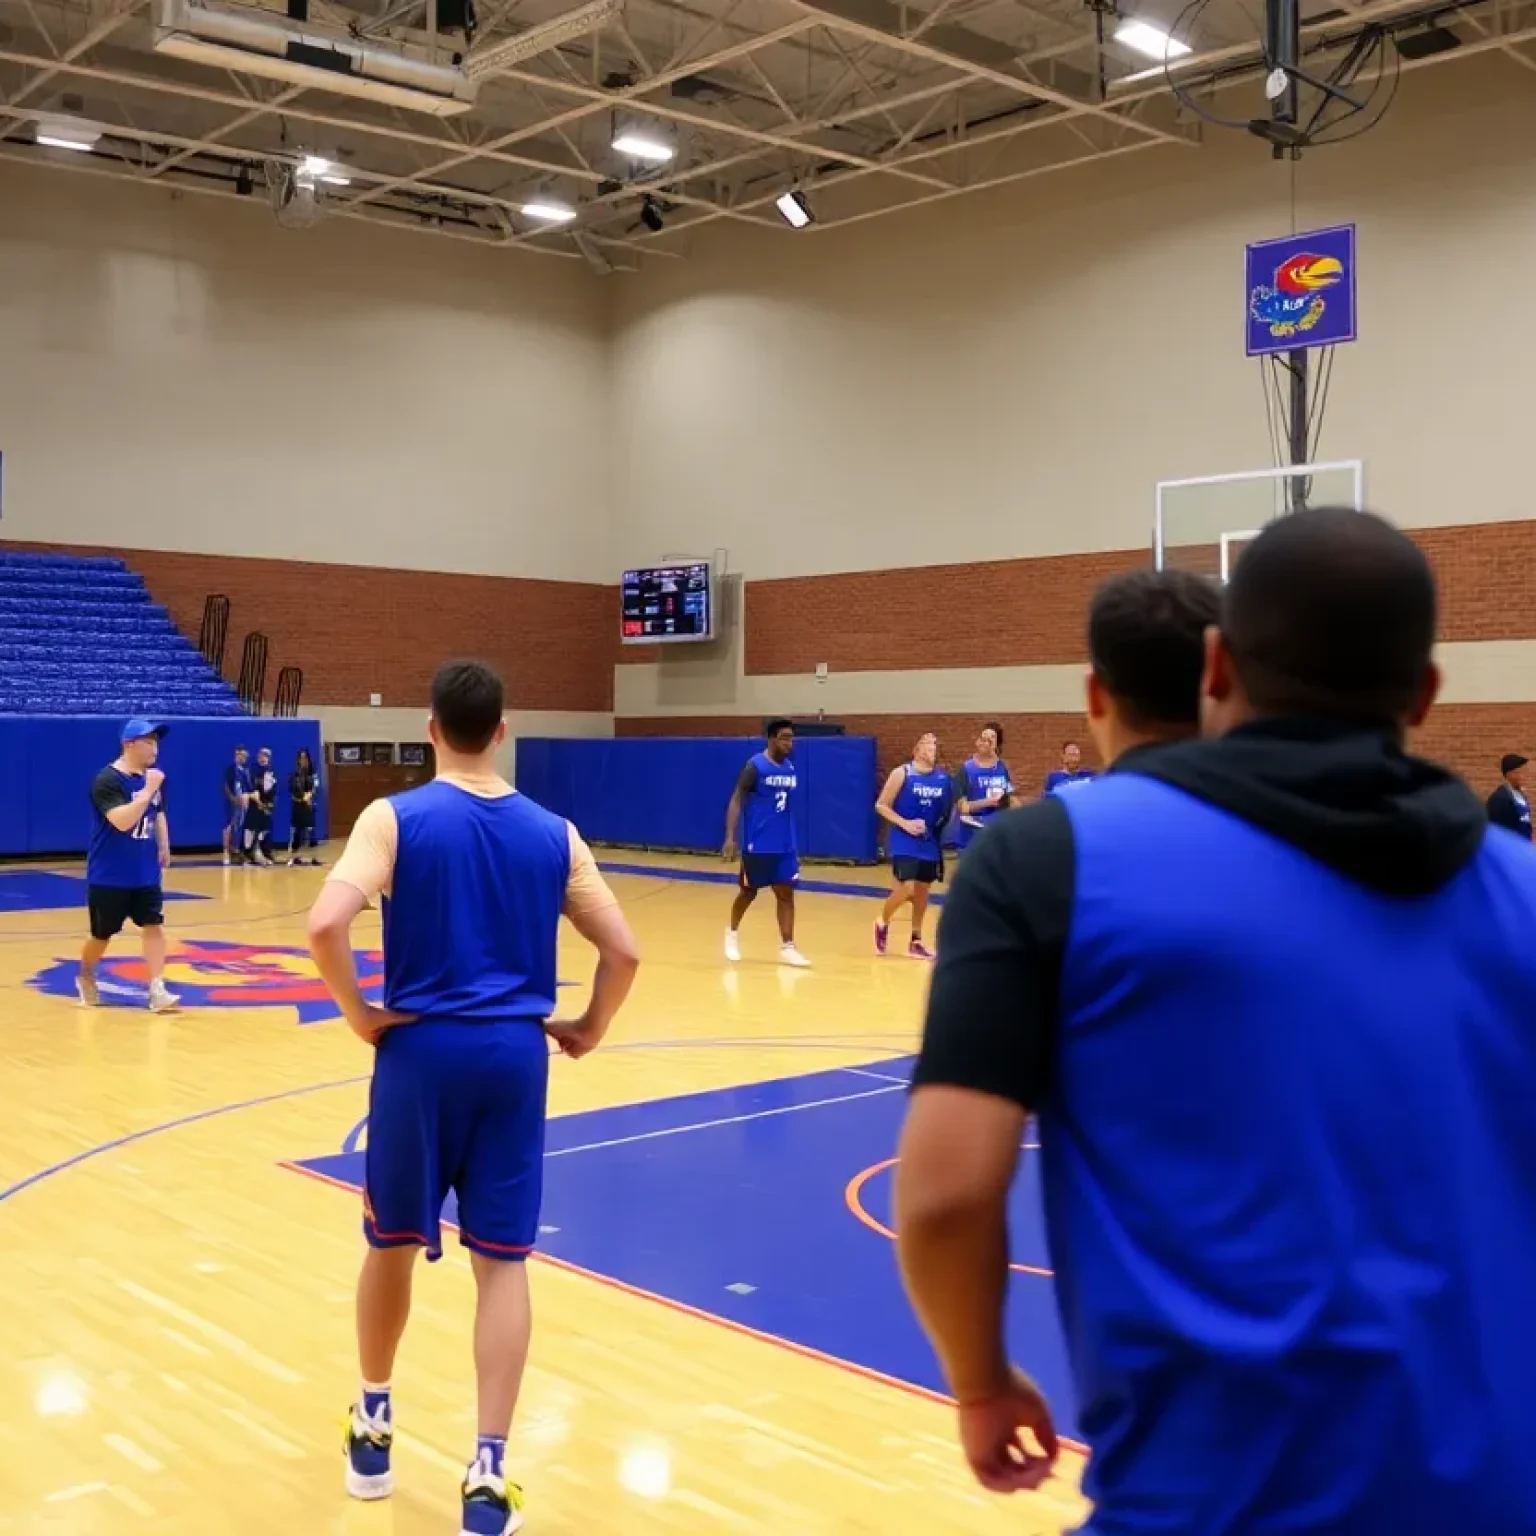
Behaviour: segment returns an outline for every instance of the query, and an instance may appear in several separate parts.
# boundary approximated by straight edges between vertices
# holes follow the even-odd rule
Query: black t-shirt
[[[1059,981],[1073,904],[1075,855],[1070,820],[1064,804],[1054,797],[997,816],[970,844],[956,874],[941,917],[939,954],[930,991],[923,1040],[913,1082],[968,1088],[1009,1099],[1030,1110],[1039,1110],[1048,1090],[1059,1015]]]

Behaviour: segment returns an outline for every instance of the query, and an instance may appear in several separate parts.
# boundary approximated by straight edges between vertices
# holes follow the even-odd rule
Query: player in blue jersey
[[[896,1223],[905,1278],[960,1402],[963,1446],[979,1479],[1000,1490],[1038,1484],[1054,1443],[1047,1409],[1004,1353],[1007,1201],[1027,1114],[1036,1111],[1051,1265],[1085,1439],[1089,1536],[1420,1536],[1536,1534],[1536,1424],[1531,1317],[1536,1271],[1536,857],[1529,843],[1489,829],[1482,804],[1457,777],[1406,750],[1437,695],[1435,580],[1422,550],[1383,520],[1349,509],[1308,509],[1274,520],[1243,551],[1207,640],[1200,704],[1207,739],[1123,752],[1092,792],[1050,798],[1002,819],[966,856],[948,906],[898,1171]],[[1120,648],[1096,673],[1133,711],[1143,661]]]
[[[1000,755],[1003,743],[1003,728],[998,722],[986,722],[977,735],[973,754],[963,765],[957,778],[955,808],[958,815],[957,847],[963,849],[998,812],[1013,803],[1013,786],[1010,771]]]
[[[1047,796],[1063,793],[1092,782],[1095,777],[1094,771],[1081,767],[1082,752],[1079,743],[1069,740],[1063,746],[1060,767],[1048,773],[1044,781],[1043,794]]]
[[[169,727],[137,718],[123,726],[120,756],[97,774],[90,788],[92,823],[86,871],[90,937],[82,950],[77,988],[82,1005],[96,1007],[100,1001],[96,970],[110,943],[128,920],[140,928],[148,987],[148,1006],[154,1013],[175,1010],[180,1000],[167,990],[163,978],[166,950],[163,923],[162,872],[170,863],[169,833],[163,798],[164,772],[156,767],[160,741]]]
[[[883,956],[887,951],[890,923],[903,904],[911,904],[911,932],[907,954],[913,959],[932,960],[933,954],[923,941],[922,931],[931,885],[942,877],[941,833],[953,805],[951,777],[937,766],[938,740],[932,732],[924,733],[915,743],[911,761],[892,770],[877,800],[876,813],[890,825],[887,850],[892,872],[892,888],[874,928],[875,951]]]
[[[478,1441],[462,1487],[462,1536],[506,1536],[523,1525],[523,1490],[507,1476],[504,1453],[528,1353],[531,1321],[525,1259],[535,1244],[541,1200],[549,1037],[572,1059],[597,1047],[629,990],[639,961],[633,938],[586,845],[570,824],[521,796],[495,772],[495,754],[506,737],[502,680],[481,662],[454,662],[441,667],[433,681],[430,730],[438,767],[432,784],[366,806],[309,917],[310,944],[317,967],[352,1030],[375,1047],[363,1202],[368,1249],[357,1291],[357,1329],[362,1385],[346,1429],[346,1487],[355,1498],[380,1499],[392,1493],[392,1369],[409,1314],[416,1256],[440,1257],[443,1200],[455,1193],[460,1241],[468,1250],[477,1290],[474,1348],[478,1395]],[[575,1022],[553,1024],[558,931],[562,912],[599,953],[588,1007]],[[372,903],[381,903],[385,981],[382,1005],[369,1004],[359,991],[350,936],[352,922]]]
[[[225,864],[241,863],[245,859],[243,837],[245,813],[252,787],[247,748],[239,744],[234,751],[233,759],[224,772],[223,787],[227,816],[223,837],[223,858]]]
[[[799,864],[793,814],[799,776],[792,758],[794,735],[792,721],[780,718],[766,722],[764,751],[753,756],[742,770],[727,808],[723,857],[734,860],[740,853],[739,891],[733,902],[723,948],[728,961],[740,960],[738,929],[742,919],[762,888],[773,889],[781,944],[778,963],[803,968],[810,963],[795,945],[795,882],[798,878]]]

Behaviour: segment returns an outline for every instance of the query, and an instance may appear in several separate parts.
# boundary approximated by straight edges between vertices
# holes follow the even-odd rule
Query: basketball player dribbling
[[[911,903],[911,934],[907,952],[910,958],[928,960],[935,958],[923,941],[922,931],[931,885],[942,876],[940,834],[953,802],[950,775],[937,767],[938,741],[930,731],[916,741],[911,761],[892,770],[876,803],[877,814],[891,825],[888,848],[893,884],[874,929],[875,949],[881,956],[887,952],[890,923],[902,905]]]
[[[795,733],[788,719],[772,719],[765,727],[766,747],[744,766],[727,808],[723,856],[729,860],[738,856],[737,826],[744,821],[740,842],[740,888],[733,902],[723,948],[728,961],[740,960],[738,931],[741,920],[761,889],[772,888],[781,940],[779,964],[802,968],[810,965],[794,943],[795,911],[794,881],[798,878],[799,864],[793,820],[793,805],[799,779],[791,756]]]

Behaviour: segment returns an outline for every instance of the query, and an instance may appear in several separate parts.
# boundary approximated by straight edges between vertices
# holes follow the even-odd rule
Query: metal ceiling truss
[[[622,14],[561,27],[572,0],[503,0],[487,5],[468,55],[482,76],[478,100],[461,118],[426,117],[322,89],[173,61],[153,52],[148,0],[0,0],[0,64],[24,72],[0,104],[0,157],[246,200],[269,166],[315,154],[340,157],[349,185],[321,189],[329,215],[586,261],[603,271],[634,264],[638,254],[671,255],[674,236],[718,219],[783,229],[772,204],[793,188],[812,198],[819,229],[857,222],[1095,160],[1200,143],[1200,124],[1174,100],[1162,75],[1113,40],[1113,16],[1070,0],[922,0],[926,10],[888,0],[629,0]],[[1304,43],[1320,58],[1343,51],[1367,24],[1449,29],[1460,46],[1402,60],[1405,72],[1494,50],[1535,70],[1536,0],[1339,0],[1342,8],[1302,27]],[[462,36],[440,34],[437,1],[332,0],[312,0],[304,30],[377,40],[440,60],[467,48]],[[1211,0],[1176,78],[1197,100],[1257,79],[1263,65],[1245,0]],[[615,128],[633,122],[672,141],[676,154],[664,165],[625,164],[611,146]],[[33,125],[79,116],[102,132],[88,154],[37,147]],[[566,202],[578,216],[560,230],[530,221],[523,208],[534,200]]]

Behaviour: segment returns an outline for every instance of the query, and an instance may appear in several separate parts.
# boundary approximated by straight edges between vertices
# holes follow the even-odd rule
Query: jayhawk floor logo
[[[1346,273],[1344,265],[1338,258],[1305,252],[1291,255],[1275,269],[1272,284],[1255,286],[1250,296],[1250,312],[1254,320],[1267,329],[1272,338],[1281,338],[1312,331],[1322,320],[1329,306],[1325,291],[1343,283]]]
[[[296,947],[254,945],[211,940],[184,940],[172,946],[163,978],[186,1008],[253,1008],[294,1007],[301,1025],[337,1018],[338,1012],[307,951]],[[141,1007],[147,1000],[147,977],[142,959],[138,955],[108,956],[97,969],[98,985],[104,1003]],[[49,996],[74,998],[79,970],[78,960],[63,960],[33,976],[27,984]],[[363,995],[376,1002],[384,985],[382,951],[353,951]]]

